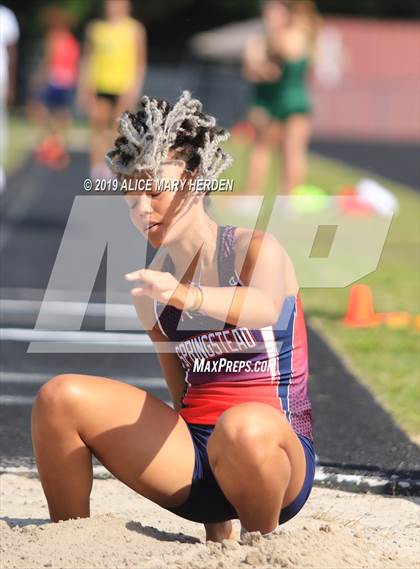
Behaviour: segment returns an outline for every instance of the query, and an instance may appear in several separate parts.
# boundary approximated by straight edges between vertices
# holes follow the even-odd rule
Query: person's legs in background
[[[104,161],[104,157],[111,147],[112,141],[112,137],[115,133],[115,129],[114,125],[115,119],[115,101],[111,97],[97,96],[90,112],[91,134],[90,157],[90,172],[92,179],[109,178],[111,174]]]
[[[253,118],[251,114],[251,121],[256,130],[256,139],[250,151],[249,162],[248,178],[244,196],[264,196],[266,185],[271,163],[272,154],[273,150],[280,148],[283,136],[283,127],[281,122],[275,119],[270,118],[268,114],[262,109],[256,108]],[[241,200],[241,212],[254,213],[257,206],[254,199],[248,200],[246,198]],[[265,199],[259,206],[264,207]]]
[[[305,181],[307,171],[308,147],[311,130],[311,124],[309,116],[305,114],[297,114],[289,117],[284,123],[284,137],[282,146],[283,162],[280,193],[287,196],[290,195],[293,189]]]
[[[247,182],[245,188],[245,195],[262,195],[263,193],[271,160],[271,148],[270,146],[271,140],[270,136],[271,132],[271,118],[264,109],[256,107],[250,111],[249,120],[254,127],[256,132],[256,137],[250,151],[248,175]]]

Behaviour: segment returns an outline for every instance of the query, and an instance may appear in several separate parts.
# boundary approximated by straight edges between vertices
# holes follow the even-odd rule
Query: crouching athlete
[[[137,269],[127,275],[138,317],[153,342],[175,408],[146,391],[114,379],[80,374],[59,374],[41,387],[32,411],[32,437],[38,469],[52,521],[89,516],[92,481],[92,454],[120,481],[162,507],[182,517],[205,525],[206,540],[236,539],[232,520],[240,519],[243,531],[259,531],[266,535],[297,514],[308,499],[314,479],[314,452],[310,403],[307,397],[308,362],[306,330],[298,285],[290,259],[275,237],[267,232],[216,223],[207,212],[208,196],[192,191],[158,191],[155,184],[160,180],[215,179],[232,159],[219,147],[229,134],[216,125],[215,119],[203,112],[201,103],[185,91],[175,105],[143,96],[135,113],[122,113],[119,124],[119,136],[107,157],[110,168],[121,181],[152,180],[151,190],[141,189],[124,193],[132,222],[158,252],[147,268]]]

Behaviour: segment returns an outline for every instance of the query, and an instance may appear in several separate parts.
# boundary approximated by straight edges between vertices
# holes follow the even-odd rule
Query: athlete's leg
[[[262,195],[263,193],[271,160],[271,150],[279,135],[280,126],[278,122],[271,119],[263,109],[256,108],[251,110],[250,115],[250,121],[254,126],[256,130],[256,138],[251,148],[249,159],[249,164],[248,177],[245,192],[248,195]]]
[[[66,106],[62,106],[57,108],[53,114],[54,128],[62,144],[67,147],[68,142],[67,138],[69,129],[70,129],[72,122],[72,117],[70,109]]]
[[[283,152],[283,166],[281,184],[281,194],[289,195],[294,188],[304,182],[306,175],[307,168],[308,148],[311,130],[311,123],[308,115],[300,114],[289,117],[285,122],[284,129]]]
[[[289,504],[299,493],[304,483],[306,468],[305,455],[301,443],[282,413],[271,406],[261,403],[245,403],[230,408],[221,415],[208,441],[207,447],[210,465],[221,488],[226,497],[233,505],[238,513],[242,524],[250,531],[270,532],[277,527],[281,509]]]
[[[104,156],[111,146],[114,123],[114,106],[111,100],[104,97],[95,97],[89,116],[91,124],[91,130],[90,161],[91,169],[104,164]]]
[[[118,120],[121,114],[126,111],[135,112],[136,106],[137,108],[138,97],[131,95],[132,94],[123,93],[116,98],[114,109],[113,132],[116,138],[118,134]]]
[[[140,389],[122,382],[100,377],[68,374],[55,377],[41,387],[35,402],[32,413],[32,439],[40,478],[47,500],[52,521],[77,517],[86,517],[90,515],[89,498],[92,486],[92,452],[111,473],[133,490],[163,506],[175,507],[184,502],[188,496],[194,465],[194,448],[186,423],[173,409],[157,398]]]

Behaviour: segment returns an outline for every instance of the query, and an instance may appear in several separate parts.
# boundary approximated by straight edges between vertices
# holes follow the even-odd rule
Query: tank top
[[[129,89],[135,82],[137,70],[137,37],[138,23],[135,19],[128,17],[112,23],[105,20],[96,22],[92,27],[89,39],[92,47],[90,77],[93,87],[97,92],[118,95]]]
[[[48,72],[48,82],[54,86],[67,89],[75,86],[77,80],[80,51],[80,47],[78,42],[74,36],[67,30],[57,30],[50,33],[48,39],[48,47],[49,55],[47,64]]]
[[[185,371],[186,386],[182,398],[180,414],[187,423],[214,425],[221,414],[230,407],[245,402],[263,402],[283,412],[296,433],[312,439],[312,418],[311,405],[307,395],[308,364],[307,336],[300,297],[300,293],[286,297],[275,325],[257,329],[235,326],[199,313],[187,314],[172,306],[155,301],[154,305],[157,322],[164,335],[175,344],[175,351]],[[234,225],[218,226],[216,255],[220,287],[241,286],[234,262]],[[170,256],[165,256],[162,270],[173,273],[174,267]]]

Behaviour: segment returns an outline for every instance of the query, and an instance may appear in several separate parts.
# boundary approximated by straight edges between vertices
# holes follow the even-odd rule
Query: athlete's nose
[[[152,200],[149,192],[143,192],[139,195],[136,209],[137,213],[140,218],[144,218],[149,217],[153,210],[152,204]]]

